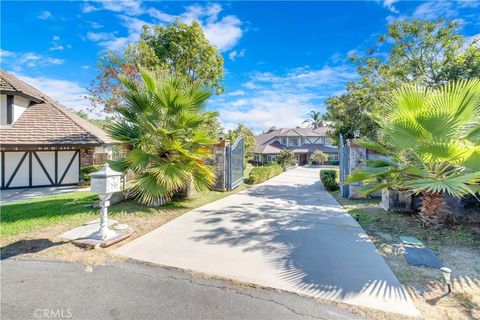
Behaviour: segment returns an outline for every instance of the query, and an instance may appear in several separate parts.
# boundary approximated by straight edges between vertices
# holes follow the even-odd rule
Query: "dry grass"
[[[480,319],[480,235],[476,226],[457,226],[452,230],[437,231],[423,228],[420,221],[413,215],[387,212],[380,208],[378,199],[351,200],[341,198],[337,191],[332,195],[354,216],[359,215],[360,223],[369,235],[383,257],[397,277],[406,288],[424,319]],[[431,268],[412,266],[406,263],[399,244],[401,235],[413,236],[419,239],[427,247],[433,250],[446,266],[450,267],[453,271],[453,293],[445,296],[446,287],[440,270]]]

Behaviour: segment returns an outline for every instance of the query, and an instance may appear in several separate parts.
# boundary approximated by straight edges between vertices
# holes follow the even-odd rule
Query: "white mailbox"
[[[99,196],[101,204],[101,211],[100,226],[99,230],[92,234],[91,238],[99,240],[106,240],[111,239],[117,236],[116,232],[108,228],[108,207],[110,204],[110,199],[113,193],[119,191],[121,183],[120,178],[122,174],[110,168],[108,164],[105,164],[101,170],[90,174],[91,178],[91,192],[97,192]]]
[[[120,191],[121,183],[121,179],[122,173],[114,170],[110,168],[107,162],[102,169],[96,172],[90,174],[91,178],[91,192],[97,192],[99,195],[104,194],[110,194],[115,192]]]

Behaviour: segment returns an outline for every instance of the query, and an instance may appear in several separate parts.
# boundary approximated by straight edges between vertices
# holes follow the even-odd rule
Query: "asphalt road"
[[[74,263],[28,260],[6,259],[1,262],[1,320],[18,319],[178,319],[361,319],[348,311],[336,305],[323,302],[289,293],[267,289],[245,288],[219,280],[202,278],[176,269],[168,268],[131,261],[117,262],[97,267],[88,272],[83,265]]]

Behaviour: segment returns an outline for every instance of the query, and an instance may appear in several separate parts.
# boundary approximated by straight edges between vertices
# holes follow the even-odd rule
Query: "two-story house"
[[[254,157],[254,162],[265,164],[276,161],[278,154],[284,149],[292,150],[297,156],[297,164],[304,165],[309,163],[311,154],[316,150],[324,152],[328,157],[329,161],[338,161],[338,149],[332,145],[332,140],[328,137],[328,133],[331,129],[325,126],[317,128],[283,128],[259,135],[256,138],[257,145]]]
[[[1,189],[73,185],[78,184],[80,167],[93,164],[97,156],[103,159],[108,159],[112,149],[112,145],[116,143],[104,131],[83,119],[43,93],[10,74],[0,68],[0,173]]]

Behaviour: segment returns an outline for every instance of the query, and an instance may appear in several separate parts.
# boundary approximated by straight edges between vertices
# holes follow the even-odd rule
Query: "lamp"
[[[451,275],[452,271],[451,269],[446,267],[442,267],[440,270],[442,271],[445,281],[447,285],[448,291],[448,293],[451,293]]]

